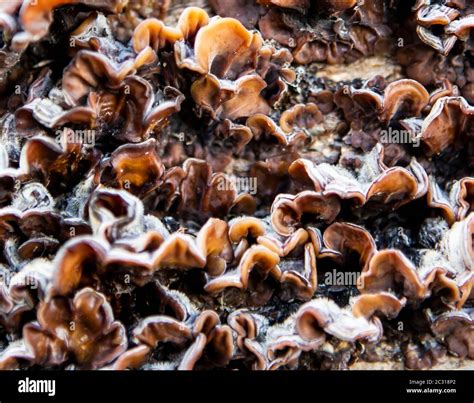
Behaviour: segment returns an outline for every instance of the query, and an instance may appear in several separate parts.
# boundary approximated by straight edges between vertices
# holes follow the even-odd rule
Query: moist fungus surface
[[[474,2],[467,0],[201,0],[197,1],[159,0],[12,0],[0,4],[0,369],[239,370],[390,368],[418,369],[474,366]]]

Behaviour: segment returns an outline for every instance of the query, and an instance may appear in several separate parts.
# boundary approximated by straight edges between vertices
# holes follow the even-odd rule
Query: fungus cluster
[[[210,0],[188,7],[185,0],[11,0],[0,4],[0,369],[46,369],[181,370],[222,368],[244,370],[307,369],[343,369],[384,363],[397,368],[423,369],[446,365],[459,367],[474,359],[474,49],[473,45],[474,9],[471,1],[323,0]]]

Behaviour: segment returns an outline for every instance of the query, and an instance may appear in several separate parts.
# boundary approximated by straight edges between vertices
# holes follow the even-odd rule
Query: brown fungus
[[[474,81],[472,38],[473,6],[464,0],[418,0],[412,5],[390,0],[236,0],[208,0],[190,8],[187,2],[123,0],[14,0],[0,4],[0,307],[0,369],[259,369],[349,369],[377,365],[387,368],[425,369],[445,365],[448,352],[456,367],[470,364],[472,357],[472,302],[474,298],[472,109]],[[357,281],[335,286],[320,278],[335,264],[337,274],[357,274]]]
[[[450,352],[461,358],[472,358],[474,355],[474,350],[473,339],[474,329],[471,309],[464,311],[456,311],[444,313],[435,319],[432,325],[432,329],[435,335],[443,339],[446,343]]]
[[[29,323],[24,327],[23,336],[26,346],[31,350],[34,363],[46,365],[59,365],[65,360],[70,359],[80,367],[87,368],[97,368],[113,360],[125,351],[127,341],[124,328],[122,324],[113,320],[113,315],[111,309],[104,296],[89,288],[85,288],[77,293],[72,301],[59,296],[41,304],[38,310],[38,322]]]

